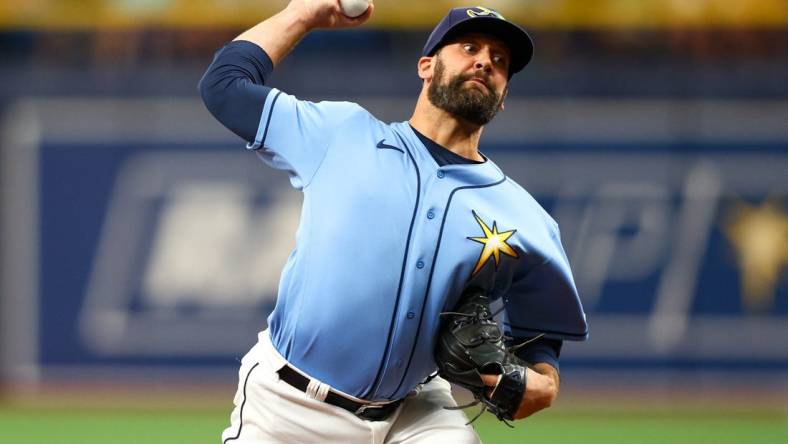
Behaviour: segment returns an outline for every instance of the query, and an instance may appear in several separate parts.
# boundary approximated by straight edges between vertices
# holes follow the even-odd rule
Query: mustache
[[[476,78],[481,80],[490,92],[494,92],[494,90],[490,80],[490,76],[482,71],[477,71],[472,74],[461,74],[457,76],[456,81],[458,84]]]

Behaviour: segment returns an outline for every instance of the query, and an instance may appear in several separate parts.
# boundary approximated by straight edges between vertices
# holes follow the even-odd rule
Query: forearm
[[[524,395],[519,408],[513,419],[522,419],[551,406],[558,394],[560,383],[560,378],[558,372],[553,366],[543,363],[538,363],[526,369],[527,379],[526,391]]]
[[[262,48],[268,55],[276,67],[282,60],[312,28],[305,13],[306,1],[293,1],[283,10],[239,35],[235,40],[244,40],[254,43]]]
[[[374,10],[374,5],[370,4],[366,12],[360,16],[353,18],[344,15],[341,10],[339,0],[292,0],[284,10],[244,32],[235,39],[249,41],[259,46],[268,54],[275,65],[279,64],[282,60],[309,31],[320,28],[347,28],[359,26],[369,20]]]

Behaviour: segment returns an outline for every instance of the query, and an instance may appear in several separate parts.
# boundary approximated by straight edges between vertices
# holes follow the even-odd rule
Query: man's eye
[[[464,44],[463,47],[465,51],[470,52],[475,52],[476,50],[476,46],[472,44]]]

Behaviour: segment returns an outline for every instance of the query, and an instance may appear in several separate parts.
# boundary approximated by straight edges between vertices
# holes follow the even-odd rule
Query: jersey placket
[[[396,396],[413,349],[420,333],[425,327],[421,325],[431,272],[434,266],[433,262],[439,239],[443,212],[449,195],[453,188],[450,178],[445,170],[435,167],[425,181],[421,198],[423,202],[419,209],[414,227],[414,235],[412,243],[412,253],[409,258],[403,286],[403,298],[398,309],[397,319],[392,336],[391,350],[378,388],[375,395],[389,398]]]

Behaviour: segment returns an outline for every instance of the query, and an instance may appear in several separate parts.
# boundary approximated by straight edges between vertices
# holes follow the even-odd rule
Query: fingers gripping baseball
[[[362,14],[356,17],[350,17],[344,13],[339,0],[293,0],[290,5],[299,7],[303,15],[304,21],[308,24],[310,28],[333,28],[335,29],[357,27],[368,21],[371,17],[374,11],[374,4],[370,0],[368,9]]]

